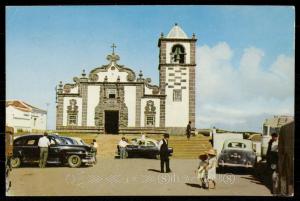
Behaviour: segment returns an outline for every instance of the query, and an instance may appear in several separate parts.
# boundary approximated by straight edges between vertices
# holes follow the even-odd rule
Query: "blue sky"
[[[116,51],[121,57],[119,63],[128,66],[137,72],[142,69],[144,76],[151,78],[153,83],[158,84],[158,51],[157,42],[161,32],[166,35],[176,21],[190,37],[194,32],[198,38],[197,45],[197,119],[196,126],[199,128],[215,126],[235,130],[260,130],[262,119],[277,114],[293,114],[294,108],[293,95],[294,83],[294,42],[295,12],[293,7],[281,6],[42,6],[33,6],[21,7],[6,7],[6,93],[7,99],[20,99],[38,107],[46,109],[46,102],[50,103],[48,119],[50,129],[55,129],[55,87],[60,81],[64,83],[71,82],[74,76],[79,76],[83,68],[88,72],[94,68],[107,63],[105,56],[111,52],[111,43],[118,45]],[[217,82],[228,84],[227,89],[237,85],[243,86],[227,93],[228,97],[233,97],[237,95],[238,104],[232,100],[225,97],[218,97],[224,90],[219,87],[213,88],[212,84],[214,76],[222,74],[226,77],[218,76]],[[256,72],[262,86],[274,86],[272,87],[261,87],[250,84],[257,81],[250,79],[245,69],[250,69],[254,66],[258,66],[252,72]],[[251,103],[254,113],[239,116],[235,114],[243,114],[249,107],[243,106]],[[236,78],[241,84],[228,82],[232,76]],[[285,83],[284,88],[277,86],[278,82]],[[211,108],[217,108],[221,109],[213,112]],[[272,105],[267,109],[263,106]],[[220,51],[222,56],[217,56]],[[289,77],[280,76],[285,74]],[[277,92],[273,93],[275,87]]]

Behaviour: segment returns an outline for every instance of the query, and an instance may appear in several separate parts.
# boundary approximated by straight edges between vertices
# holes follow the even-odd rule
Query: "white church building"
[[[74,83],[59,84],[56,91],[56,129],[59,130],[79,132],[88,132],[112,134],[141,133],[159,133],[184,134],[188,122],[192,121],[192,128],[194,128],[195,122],[195,70],[196,66],[195,49],[197,40],[194,34],[190,38],[176,23],[166,37],[162,34],[158,41],[159,55],[159,86],[151,85],[151,78],[144,78],[141,71],[137,73],[123,65],[119,64],[120,58],[114,51],[115,46],[113,45],[113,53],[107,56],[108,64],[97,67],[91,70],[88,75],[83,71],[80,77],[74,77]]]

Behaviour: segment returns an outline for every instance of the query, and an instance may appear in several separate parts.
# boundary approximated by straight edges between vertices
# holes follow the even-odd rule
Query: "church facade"
[[[83,69],[81,76],[73,78],[74,83],[59,84],[56,90],[56,129],[63,131],[86,132],[113,134],[151,133],[157,133],[184,134],[186,126],[190,120],[194,129],[195,121],[195,75],[196,61],[195,54],[196,40],[195,35],[189,38],[176,23],[165,38],[162,33],[158,41],[159,53],[159,85],[151,85],[151,78],[144,78],[142,72],[136,73],[131,69],[123,65],[119,64],[120,58],[114,51],[114,44],[112,54],[107,56],[108,64],[97,67],[90,71],[88,76]]]

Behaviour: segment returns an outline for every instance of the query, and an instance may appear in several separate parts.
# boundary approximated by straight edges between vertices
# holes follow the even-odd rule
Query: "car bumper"
[[[95,162],[95,158],[87,158],[89,159],[86,158],[84,159],[82,159],[82,163],[89,164],[93,164]]]
[[[255,166],[252,164],[237,164],[229,163],[222,162],[218,163],[218,166],[221,167],[226,167],[224,166],[229,167],[243,167],[248,168],[252,168]]]

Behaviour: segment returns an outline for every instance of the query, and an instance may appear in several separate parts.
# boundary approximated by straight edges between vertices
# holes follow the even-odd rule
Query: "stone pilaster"
[[[59,95],[57,95],[57,99],[56,112],[56,127],[58,130],[58,127],[63,126],[63,104],[64,100],[63,96]]]
[[[142,84],[137,86],[136,87],[136,114],[135,125],[136,127],[140,127],[141,125],[141,98],[143,95],[143,86]]]
[[[196,45],[194,41],[193,41],[191,42],[190,43],[190,64],[194,65],[196,62],[196,49],[195,45]]]
[[[192,123],[192,127],[195,127],[195,66],[190,66],[189,69],[189,119]]]
[[[88,88],[86,83],[83,83],[79,86],[81,86],[81,90],[82,104],[82,126],[87,126],[87,111],[88,95]]]
[[[164,97],[160,99],[160,127],[165,127],[165,97]]]
[[[164,66],[160,66],[160,91],[162,95],[165,95],[166,79],[166,67]]]
[[[159,63],[161,64],[165,64],[166,62],[166,42],[162,40],[161,39],[160,46],[160,52],[159,59],[160,59]]]

